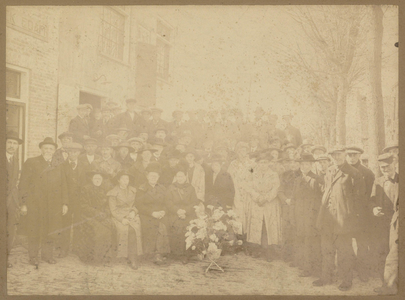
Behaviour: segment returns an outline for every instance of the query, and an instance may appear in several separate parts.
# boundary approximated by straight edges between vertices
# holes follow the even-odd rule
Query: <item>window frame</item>
[[[164,82],[169,83],[170,81],[170,75],[171,65],[172,55],[174,35],[174,30],[173,26],[169,24],[169,23],[159,16],[158,16],[156,20],[156,47],[158,47],[158,41],[163,44],[165,48],[168,47],[168,53],[167,62],[164,58],[164,64],[168,64],[163,66],[164,71],[165,71],[165,69],[167,74],[162,74],[158,72],[158,58],[155,59],[157,60],[156,67],[156,71],[157,79]],[[163,37],[159,34],[157,29],[159,25],[159,23],[170,31],[170,39],[167,39]],[[164,56],[165,57],[166,56],[165,49],[163,57]]]

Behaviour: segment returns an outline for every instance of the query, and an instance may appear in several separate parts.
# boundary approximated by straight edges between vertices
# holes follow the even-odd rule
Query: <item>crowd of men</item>
[[[22,141],[14,131],[7,134],[6,151],[7,158],[8,251],[12,249],[19,220],[23,215],[29,224],[28,247],[30,263],[38,265],[37,257],[41,248],[41,258],[49,263],[57,263],[53,256],[55,232],[59,240],[60,258],[69,254],[71,231],[77,221],[74,216],[80,214],[79,193],[86,181],[85,174],[98,169],[105,174],[111,190],[114,186],[112,179],[123,170],[135,179],[130,183],[137,191],[149,183],[145,172],[151,163],[159,165],[157,186],[165,190],[173,183],[178,164],[185,167],[187,180],[194,189],[198,201],[204,206],[211,205],[235,210],[243,226],[239,236],[243,241],[246,254],[271,260],[281,258],[301,270],[300,277],[319,277],[312,286],[321,286],[333,283],[335,270],[342,279],[339,289],[345,291],[351,288],[354,270],[362,281],[368,281],[371,274],[377,274],[382,280],[382,287],[374,289],[378,293],[395,293],[398,273],[398,145],[392,145],[384,149],[378,160],[382,176],[377,178],[361,157],[363,149],[357,146],[339,146],[329,149],[302,139],[300,130],[291,125],[292,115],[284,115],[281,120],[282,130],[277,127],[277,116],[268,114],[260,107],[256,108],[254,121],[246,120],[242,112],[236,109],[213,110],[173,111],[171,123],[161,119],[162,110],[155,107],[137,112],[136,99],[127,99],[124,113],[116,103],[108,103],[101,109],[93,109],[88,103],[77,106],[78,115],[70,122],[68,130],[58,136],[61,147],[49,136],[39,144],[41,153],[38,157],[30,158],[23,164],[20,177],[16,154]],[[354,249],[352,239],[357,242]],[[334,261],[337,253],[337,267]]]

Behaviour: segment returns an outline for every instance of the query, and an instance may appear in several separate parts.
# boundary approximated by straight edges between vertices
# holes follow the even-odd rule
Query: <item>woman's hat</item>
[[[48,145],[54,145],[56,149],[57,147],[58,149],[58,146],[51,137],[46,137],[43,141],[39,143],[39,148],[40,148],[44,145],[50,144]]]
[[[10,130],[10,131],[7,132],[6,139],[10,139],[14,140],[18,142],[18,144],[22,144],[23,142],[23,140],[19,138],[18,133],[15,131]]]
[[[157,152],[158,150],[150,148],[144,148],[146,149],[141,149],[136,152],[137,153],[139,154],[143,152],[148,151],[152,153]]]
[[[288,149],[293,148],[291,149],[296,149],[295,145],[291,143],[288,143],[282,147],[282,150],[285,151]]]
[[[114,178],[113,181],[116,183],[118,183],[119,180],[122,176],[127,175],[129,178],[130,183],[132,183],[134,180],[134,176],[126,171],[127,170],[121,170],[121,172],[120,170]]]
[[[317,146],[313,146],[311,149],[311,153],[313,154],[315,150],[320,150],[324,152],[325,154],[327,151],[327,150],[324,146],[320,145],[315,145]]]

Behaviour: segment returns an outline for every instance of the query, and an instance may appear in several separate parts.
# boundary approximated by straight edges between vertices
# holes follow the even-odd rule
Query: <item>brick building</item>
[[[70,119],[76,115],[75,107],[80,103],[88,103],[100,108],[108,101],[113,100],[124,107],[125,98],[134,97],[138,99],[139,107],[158,105],[173,93],[172,81],[175,31],[172,19],[169,23],[157,13],[149,14],[135,7],[123,6],[97,6],[93,7],[53,6],[51,7],[7,7],[6,62],[7,129],[15,129],[24,140],[21,156],[22,160],[39,154],[38,144],[46,135],[55,138],[62,132],[67,130]]]

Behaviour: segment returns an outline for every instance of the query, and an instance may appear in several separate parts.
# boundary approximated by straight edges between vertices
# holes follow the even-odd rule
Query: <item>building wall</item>
[[[58,40],[59,36],[59,7],[7,7],[6,50],[6,59],[7,67],[13,70],[22,71],[24,78],[27,82],[22,82],[21,88],[26,90],[28,96],[22,100],[26,106],[25,158],[34,156],[39,154],[38,143],[48,136],[55,138],[56,130],[55,124],[56,118],[56,108],[58,73],[58,68],[59,46]]]

